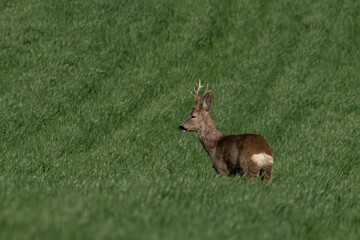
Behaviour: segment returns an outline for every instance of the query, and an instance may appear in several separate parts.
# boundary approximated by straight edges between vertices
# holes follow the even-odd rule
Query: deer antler
[[[204,93],[200,98],[199,93],[201,89],[201,88],[205,87],[201,85],[201,80],[199,80],[199,83],[198,88],[196,91],[194,87],[194,94],[191,92],[192,95],[195,99],[197,103],[201,103],[200,102],[205,95],[210,92],[212,91],[210,90],[208,90],[208,85],[207,83],[206,89]]]

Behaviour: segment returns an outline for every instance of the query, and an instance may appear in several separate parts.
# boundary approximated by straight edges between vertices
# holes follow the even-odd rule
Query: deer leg
[[[259,175],[261,171],[261,169],[254,167],[251,168],[250,167],[246,173],[246,179],[251,180],[249,181],[253,184],[256,184],[257,182],[257,178]]]
[[[266,182],[268,179],[271,183],[272,179],[272,165],[265,167],[263,170],[264,173],[261,178],[262,180],[262,182]]]
[[[246,172],[246,179],[248,179],[252,184],[256,184],[257,182],[257,178],[258,174],[254,173],[252,173],[248,172],[247,174]]]
[[[253,184],[257,183],[257,178],[261,172],[261,168],[254,162],[253,162],[251,158],[248,158],[247,161],[247,166],[245,167],[246,173],[246,178]]]
[[[230,176],[230,172],[229,172],[227,167],[226,164],[222,163],[221,163],[217,162],[219,163],[213,164],[214,171],[215,170],[219,175]]]

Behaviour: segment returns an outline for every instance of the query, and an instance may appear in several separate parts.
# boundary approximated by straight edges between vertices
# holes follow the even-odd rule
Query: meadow
[[[353,0],[317,1],[304,0],[256,1],[198,1],[182,0],[156,1],[98,0],[82,1],[0,0],[0,239],[289,239],[360,239],[360,135],[360,1]],[[189,92],[197,85],[199,79],[208,84],[215,97],[212,115],[218,129],[225,134],[258,133],[267,139],[274,153],[273,183],[251,185],[239,176],[230,178],[218,176],[212,168],[209,158],[194,134],[180,132],[178,128],[195,102]]]

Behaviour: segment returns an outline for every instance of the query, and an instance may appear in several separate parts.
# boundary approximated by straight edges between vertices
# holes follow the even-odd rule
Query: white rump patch
[[[253,154],[251,158],[259,167],[264,167],[271,166],[273,163],[273,157],[264,153],[260,153],[258,154]]]

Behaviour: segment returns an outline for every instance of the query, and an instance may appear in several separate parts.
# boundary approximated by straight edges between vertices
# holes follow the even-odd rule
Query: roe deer
[[[178,128],[185,132],[195,132],[202,145],[210,157],[213,167],[218,174],[230,176],[238,174],[243,175],[253,183],[257,183],[257,176],[261,175],[262,181],[272,180],[272,176],[273,154],[267,142],[261,135],[253,134],[229,135],[224,135],[216,129],[214,122],[210,114],[210,110],[214,102],[214,95],[210,93],[207,86],[204,94],[200,98],[199,92],[202,87],[199,79],[199,85],[196,91],[194,87],[194,97],[196,101],[196,105],[191,108],[189,116],[186,119]]]

